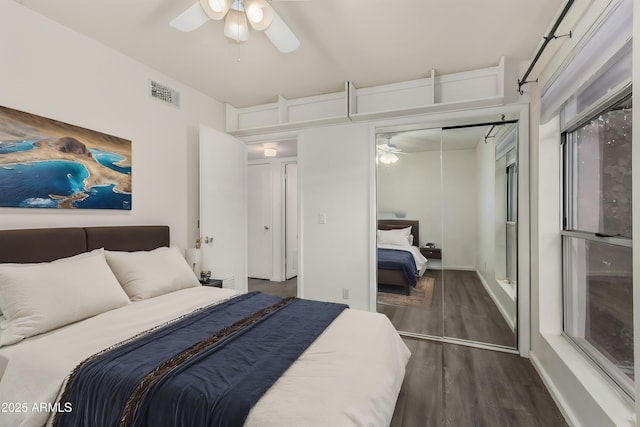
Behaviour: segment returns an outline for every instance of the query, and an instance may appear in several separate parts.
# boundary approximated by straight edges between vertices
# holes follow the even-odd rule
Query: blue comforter
[[[417,283],[417,277],[418,273],[414,258],[410,252],[402,250],[385,249],[377,248],[378,258],[378,268],[394,270],[402,270],[405,277],[410,284],[415,287]]]
[[[55,426],[190,426],[242,426],[251,408],[277,379],[344,309],[345,305],[295,299],[288,300],[255,292],[236,297],[227,302],[204,309],[108,351],[89,358],[72,373],[60,403],[69,402],[73,405],[73,412],[56,414]]]

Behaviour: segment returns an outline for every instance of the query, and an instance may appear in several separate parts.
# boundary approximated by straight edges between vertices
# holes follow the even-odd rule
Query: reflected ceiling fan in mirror
[[[386,135],[385,137],[388,142],[377,145],[378,156],[377,157],[378,161],[384,164],[391,164],[396,163],[399,159],[398,154],[404,154],[402,150],[392,143],[391,142],[392,135]]]
[[[210,20],[224,20],[224,35],[229,39],[237,43],[242,43],[248,40],[249,34],[249,24],[255,31],[263,31],[276,48],[283,53],[292,52],[298,48],[300,43],[296,36],[272,7],[267,0],[199,0],[170,22],[170,26],[184,32],[190,32],[200,27]],[[272,0],[276,1],[305,1],[303,0]]]

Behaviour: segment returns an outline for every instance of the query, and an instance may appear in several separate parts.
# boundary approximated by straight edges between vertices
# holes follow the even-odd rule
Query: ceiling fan
[[[210,20],[224,20],[224,36],[238,43],[244,43],[249,37],[248,23],[255,31],[263,31],[278,50],[283,53],[288,53],[297,49],[300,43],[296,36],[270,5],[267,0],[199,0],[170,22],[170,26],[184,32],[190,32],[200,27]],[[271,0],[275,1],[303,1],[301,0]]]
[[[396,163],[399,159],[398,154],[404,154],[404,152],[394,144],[391,141],[392,135],[386,135],[387,142],[377,145],[378,157],[379,161],[385,164],[389,164]]]

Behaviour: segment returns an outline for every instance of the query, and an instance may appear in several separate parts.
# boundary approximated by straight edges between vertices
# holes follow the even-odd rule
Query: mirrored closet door
[[[387,315],[398,330],[424,335],[441,337],[443,333],[442,278],[439,244],[442,240],[442,208],[441,131],[440,128],[381,133],[377,135],[376,148],[377,152],[378,282],[378,311]]]
[[[378,311],[387,315],[398,330],[419,335],[474,342],[512,348],[517,346],[517,202],[518,188],[517,121],[478,124],[464,124],[442,128],[393,131],[381,130],[376,137],[377,175]],[[407,283],[411,268],[401,264],[411,262],[411,257],[415,263],[415,285]]]
[[[517,123],[444,128],[442,132],[443,206],[443,242],[442,246],[444,315],[444,336],[452,338],[510,347],[516,347],[517,245]]]

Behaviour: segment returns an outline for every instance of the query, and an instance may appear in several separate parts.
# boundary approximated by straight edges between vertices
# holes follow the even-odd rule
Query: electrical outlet
[[[349,299],[349,289],[345,288],[344,287],[342,291],[343,297],[343,299]]]

